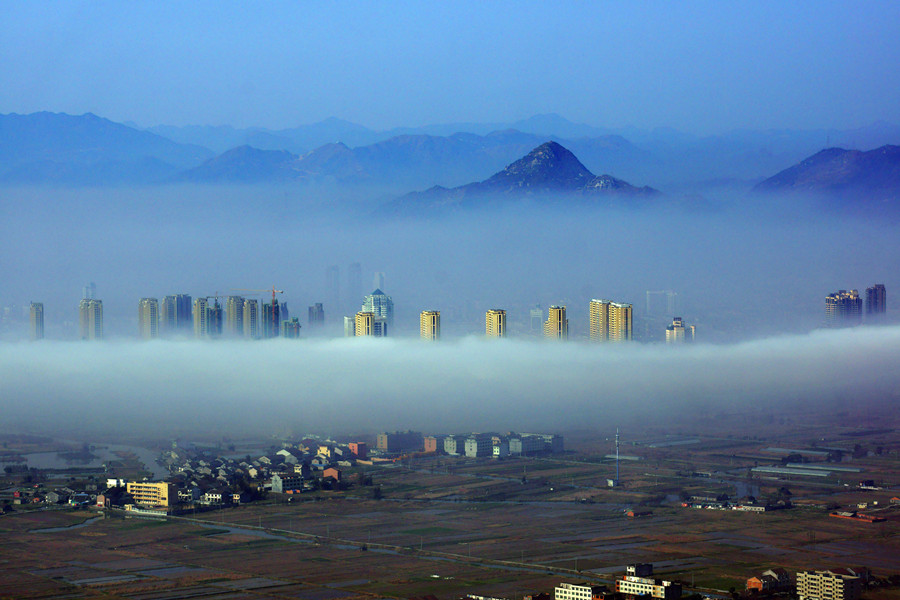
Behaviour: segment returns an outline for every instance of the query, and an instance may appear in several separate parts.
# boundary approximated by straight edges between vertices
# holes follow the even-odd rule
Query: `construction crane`
[[[271,309],[272,317],[272,327],[271,332],[273,337],[278,337],[278,325],[274,309],[277,293],[284,293],[283,290],[277,290],[273,284],[272,289],[234,289],[231,291],[247,292],[251,292],[255,294],[271,293],[272,297],[272,311]]]

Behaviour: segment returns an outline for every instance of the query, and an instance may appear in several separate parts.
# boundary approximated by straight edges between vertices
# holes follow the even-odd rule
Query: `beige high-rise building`
[[[613,342],[626,341],[632,340],[632,305],[624,303],[610,303],[609,316],[609,341]]]
[[[598,342],[604,342],[608,340],[609,320],[609,307],[610,301],[601,299],[591,299],[589,307],[589,337],[591,341]]]
[[[506,311],[501,309],[491,309],[486,312],[486,319],[485,332],[487,337],[507,337],[506,315]]]
[[[245,299],[243,303],[242,316],[243,337],[250,339],[255,339],[259,337],[259,304],[257,299]]]
[[[590,303],[590,340],[596,342],[612,342],[627,341],[632,339],[632,304],[618,303],[602,299],[593,299]]]
[[[377,316],[372,312],[362,311],[355,314],[355,337],[367,336],[378,337],[387,337],[387,319],[384,317]]]
[[[548,317],[543,326],[544,336],[549,339],[564,340],[568,338],[568,321],[566,317],[566,306],[549,306]]]
[[[79,302],[79,327],[81,340],[98,340],[103,338],[103,317],[102,300],[86,298]]]
[[[209,305],[206,298],[196,298],[193,304],[193,320],[195,336],[198,338],[206,338],[210,336],[210,324]]]
[[[230,337],[240,337],[244,335],[243,318],[245,299],[239,296],[230,296],[226,299],[225,306],[225,334]]]
[[[426,310],[421,312],[420,317],[420,334],[422,339],[432,341],[440,340],[440,311],[430,311]]]
[[[30,305],[30,330],[32,340],[39,340],[44,338],[44,311],[43,304],[38,302],[32,302]]]
[[[686,326],[682,318],[680,317],[675,317],[671,325],[666,328],[666,343],[668,344],[690,342],[694,341],[695,327],[693,326]]]
[[[158,337],[159,333],[159,301],[155,298],[142,298],[139,302],[138,312],[139,330],[139,334],[142,339],[154,339]]]

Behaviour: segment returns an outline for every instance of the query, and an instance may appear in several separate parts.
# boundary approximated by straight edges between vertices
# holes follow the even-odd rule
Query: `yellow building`
[[[360,337],[364,336],[383,337],[387,337],[387,318],[377,316],[372,312],[362,311],[355,314],[355,336]]]
[[[486,329],[485,327],[486,336],[491,337],[507,337],[506,316],[506,311],[501,309],[491,309],[486,312]]]
[[[148,507],[167,507],[172,506],[177,497],[175,486],[173,484],[164,482],[153,483],[141,482],[130,482],[126,484],[126,490],[134,499],[136,505]]]
[[[544,336],[549,339],[564,340],[568,338],[568,321],[566,317],[566,306],[550,306],[547,319],[544,323]]]
[[[798,571],[796,578],[796,586],[797,594],[800,600],[856,600],[860,597],[862,590],[862,581],[860,577],[831,571]]]
[[[243,303],[242,316],[242,320],[243,334],[245,338],[254,339],[259,338],[259,333],[258,326],[259,304],[256,299],[245,299]]]
[[[139,302],[138,312],[139,328],[139,334],[142,339],[154,339],[158,337],[159,331],[159,301],[155,298],[142,298]]]
[[[432,341],[440,340],[440,311],[422,311],[420,315],[420,334],[422,339]]]
[[[632,339],[632,305],[600,299],[593,299],[590,303],[590,340],[597,342],[612,342],[627,341]]]
[[[102,301],[100,300],[86,298],[80,301],[79,306],[79,326],[81,339],[86,340],[97,340],[103,338],[103,314]]]
[[[628,341],[632,340],[632,305],[623,303],[610,303],[609,316],[609,341]]]

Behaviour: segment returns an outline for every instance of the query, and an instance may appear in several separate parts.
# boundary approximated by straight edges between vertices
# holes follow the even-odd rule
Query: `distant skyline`
[[[337,4],[216,2],[132,4],[64,1],[45,4],[4,1],[0,35],[0,113],[63,112],[72,114],[93,113],[119,122],[132,121],[140,125],[224,125],[281,129],[337,117],[374,129],[456,122],[509,122],[544,113],[558,113],[568,119],[600,127],[673,128],[703,135],[738,129],[858,128],[880,120],[900,122],[900,39],[896,35],[900,3],[760,2],[742,6],[713,2],[564,3],[512,2],[434,4],[410,2]]]

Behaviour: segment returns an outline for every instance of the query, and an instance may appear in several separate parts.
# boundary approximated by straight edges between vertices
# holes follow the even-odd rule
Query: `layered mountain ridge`
[[[452,188],[436,186],[422,192],[412,192],[391,203],[393,210],[401,212],[416,212],[435,208],[458,207],[462,208],[480,206],[507,199],[527,197],[536,199],[569,197],[608,198],[615,196],[647,199],[660,195],[658,191],[647,186],[637,187],[609,175],[596,176],[583,165],[573,153],[558,143],[550,141],[535,148],[486,180]]]

